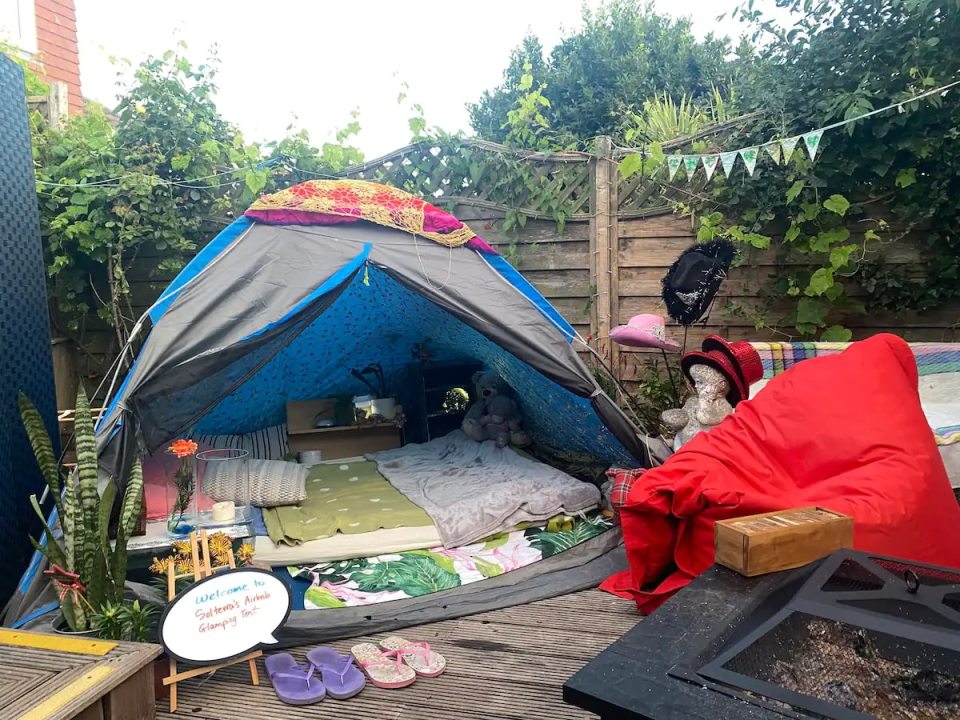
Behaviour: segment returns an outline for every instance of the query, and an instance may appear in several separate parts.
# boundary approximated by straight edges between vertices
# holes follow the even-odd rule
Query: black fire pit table
[[[715,643],[724,630],[736,625],[767,597],[786,586],[791,586],[800,572],[805,579],[810,570],[783,572],[749,579],[720,566],[713,566],[566,681],[563,690],[564,700],[599,715],[605,720],[781,720],[786,716],[777,710],[763,708],[671,675],[671,670],[690,666],[698,654]]]
[[[680,719],[826,718],[832,720],[937,720],[960,717],[960,571],[843,549],[808,567],[751,580],[715,566],[571,678],[564,687],[564,699],[608,718]]]

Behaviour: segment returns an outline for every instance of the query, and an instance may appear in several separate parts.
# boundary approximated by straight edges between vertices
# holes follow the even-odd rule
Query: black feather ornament
[[[724,239],[715,239],[707,242],[696,244],[685,250],[671,266],[662,280],[662,296],[669,316],[678,323],[687,327],[699,320],[707,310],[721,285],[737,252],[733,243]]]

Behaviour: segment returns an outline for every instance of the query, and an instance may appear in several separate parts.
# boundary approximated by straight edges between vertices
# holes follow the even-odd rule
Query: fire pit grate
[[[747,618],[724,647],[699,667],[697,675],[734,691],[744,699],[769,708],[772,700],[797,711],[832,720],[865,720],[877,717],[893,720],[933,720],[960,716],[960,597],[960,574],[946,569],[843,550],[828,558],[778,610],[756,619]]]

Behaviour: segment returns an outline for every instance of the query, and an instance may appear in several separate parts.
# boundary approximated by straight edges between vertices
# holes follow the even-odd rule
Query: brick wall
[[[71,113],[81,112],[83,105],[83,100],[79,70],[76,16],[74,0],[35,0],[37,43],[38,51],[46,79],[64,82],[68,87],[69,109]]]

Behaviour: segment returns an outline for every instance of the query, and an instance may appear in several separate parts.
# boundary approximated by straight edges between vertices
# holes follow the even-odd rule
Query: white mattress
[[[277,565],[329,562],[411,550],[433,548],[443,544],[435,525],[421,527],[405,527],[389,529],[381,529],[367,533],[349,534],[338,533],[330,537],[306,542],[296,546],[273,543],[268,536],[257,536],[255,542],[255,559],[257,563]]]

